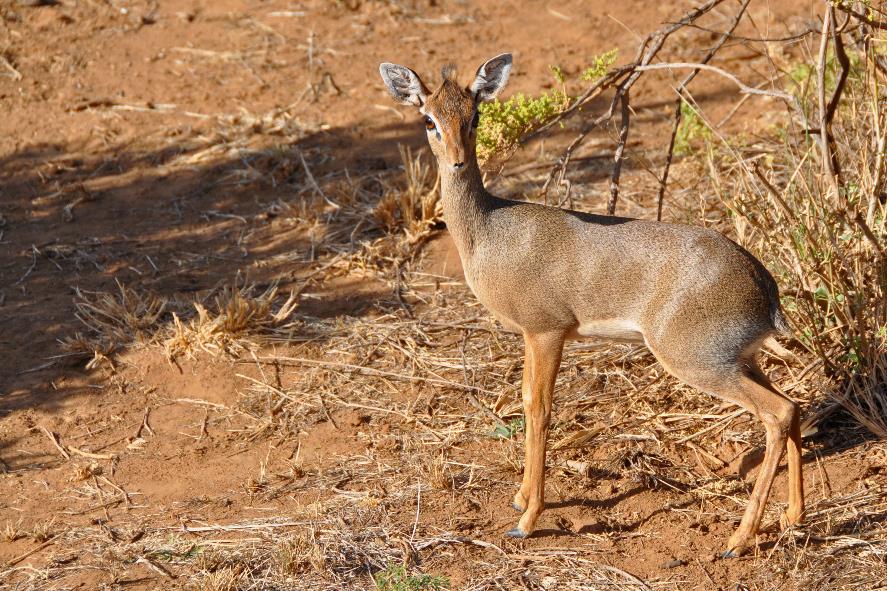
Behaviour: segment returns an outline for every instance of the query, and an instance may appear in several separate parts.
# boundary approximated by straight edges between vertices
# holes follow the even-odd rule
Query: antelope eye
[[[435,129],[435,124],[433,120],[429,117],[426,116],[424,121],[426,129],[430,131]]]
[[[471,127],[473,128],[477,128],[479,124],[479,112],[476,111],[471,122]]]

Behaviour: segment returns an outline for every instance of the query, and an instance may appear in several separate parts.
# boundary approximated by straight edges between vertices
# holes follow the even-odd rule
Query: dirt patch
[[[374,205],[404,184],[397,144],[422,147],[421,123],[415,113],[393,107],[377,75],[380,60],[404,62],[433,80],[442,63],[456,59],[464,74],[497,51],[513,49],[517,66],[508,91],[534,93],[553,84],[551,64],[575,78],[595,55],[617,46],[624,57],[635,52],[634,31],[645,33],[688,7],[680,2],[638,5],[570,0],[542,7],[526,3],[396,2],[78,2],[65,0],[49,6],[0,5],[0,111],[0,294],[0,563],[0,579],[12,589],[89,588],[262,588],[374,588],[370,575],[398,565],[450,578],[452,589],[589,587],[645,589],[818,589],[858,557],[883,556],[883,546],[855,544],[853,536],[884,529],[885,447],[842,418],[808,442],[806,483],[810,496],[810,530],[782,533],[777,523],[786,484],[780,471],[756,555],[732,561],[713,560],[741,516],[764,439],[757,424],[669,379],[642,348],[581,345],[569,348],[559,380],[547,488],[549,503],[535,536],[519,543],[502,537],[518,518],[509,505],[520,477],[522,457],[520,406],[521,343],[498,328],[467,290],[453,242],[438,224],[411,238],[378,222]],[[195,351],[170,359],[160,339],[230,287],[248,283],[296,294],[294,313],[234,356]],[[644,83],[636,89],[636,134],[630,142],[619,213],[654,217],[657,180],[647,172],[668,136],[674,99]],[[166,310],[145,334],[100,355],[73,347],[71,339],[92,338],[74,306],[100,293],[119,294],[118,283],[162,299]],[[769,100],[738,102],[733,85],[702,74],[693,93],[711,121],[730,115],[719,131],[760,130],[773,116]],[[489,179],[498,192],[510,196],[536,195],[552,160],[577,129],[574,121],[510,161],[516,172]],[[576,162],[573,196],[579,208],[598,212],[605,208],[613,129],[603,129]],[[809,24],[815,2],[753,3],[741,34],[797,35]],[[707,196],[695,194],[700,168],[677,170],[667,216],[709,219]],[[768,358],[767,370],[811,411],[822,395],[794,382],[805,367]],[[724,54],[722,65],[756,84],[766,63],[753,46],[737,45]],[[686,60],[695,59],[694,41],[713,32],[686,32]],[[725,26],[724,14],[712,15],[713,31]]]

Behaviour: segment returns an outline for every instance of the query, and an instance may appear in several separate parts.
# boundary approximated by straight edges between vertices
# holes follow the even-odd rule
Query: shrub
[[[873,66],[857,55],[851,59],[852,70],[832,127],[837,158],[842,167],[837,187],[823,168],[818,136],[785,130],[762,145],[732,147],[729,163],[710,161],[713,177],[725,204],[730,208],[739,240],[760,256],[782,286],[782,303],[801,345],[816,356],[829,380],[822,388],[876,435],[887,438],[887,214],[883,176],[884,170],[885,120],[877,104],[882,92]],[[816,113],[816,92],[809,89],[810,79],[799,84],[796,77],[791,87],[810,113]],[[743,157],[742,151],[767,154],[759,158]],[[826,87],[830,86],[833,75],[826,76]]]
[[[559,66],[551,66],[552,74],[560,87],[542,93],[536,96],[516,95],[503,102],[498,100],[481,104],[479,110],[481,116],[477,134],[477,155],[482,164],[497,160],[505,160],[517,149],[523,137],[539,128],[566,109],[571,104],[572,98],[567,91],[566,75]],[[617,49],[592,57],[592,65],[582,71],[578,79],[583,82],[593,81],[603,76],[615,61],[617,56]]]

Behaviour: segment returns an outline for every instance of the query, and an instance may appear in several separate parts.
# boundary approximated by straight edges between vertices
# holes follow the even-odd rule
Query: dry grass
[[[887,205],[884,201],[884,143],[887,121],[883,107],[884,77],[872,59],[863,54],[854,54],[854,64],[833,125],[836,158],[842,169],[837,179],[824,172],[819,139],[791,128],[779,136],[750,145],[733,146],[722,158],[710,157],[709,168],[714,185],[734,215],[733,219],[740,242],[760,255],[783,288],[783,303],[799,343],[815,357],[820,367],[814,374],[826,377],[821,387],[878,437],[887,438]]]
[[[382,196],[374,210],[374,215],[387,231],[391,232],[402,229],[410,243],[414,243],[429,232],[432,226],[441,221],[442,215],[440,204],[439,178],[435,169],[420,153],[414,155],[410,148],[399,145],[404,170],[405,186],[394,188]]]
[[[294,200],[274,206],[312,239],[312,256],[293,290],[239,285],[179,302],[120,285],[114,294],[78,292],[74,305],[89,334],[68,339],[68,349],[104,360],[123,347],[162,348],[168,356],[222,356],[256,368],[255,377],[240,376],[240,400],[229,412],[248,417],[250,428],[231,436],[282,442],[344,413],[360,413],[362,453],[345,452],[322,469],[295,456],[289,469],[245,478],[236,498],[253,506],[288,498],[288,521],[249,519],[222,525],[185,519],[171,522],[166,507],[120,518],[112,527],[96,522],[53,530],[60,557],[39,568],[5,567],[0,579],[15,580],[10,589],[53,589],[70,571],[114,568],[122,580],[154,575],[167,587],[225,591],[237,589],[374,589],[373,575],[397,567],[414,576],[462,571],[456,589],[648,590],[685,588],[679,575],[643,581],[609,564],[616,550],[631,552],[633,540],[652,544],[659,532],[619,506],[601,513],[594,534],[565,525],[565,541],[541,548],[500,539],[484,509],[511,495],[522,468],[520,381],[522,345],[517,337],[501,332],[462,283],[426,273],[416,263],[439,221],[439,197],[432,168],[421,157],[403,149],[403,173],[316,177],[303,153],[257,142],[255,129],[282,134],[285,143],[303,134],[290,108],[259,116],[245,113],[220,120],[216,135],[202,137],[168,167],[185,166],[233,153],[249,154],[228,181],[274,185],[296,172],[304,176]],[[563,495],[588,496],[596,482],[609,482],[614,497],[618,486],[661,494],[663,512],[682,526],[738,521],[748,499],[749,484],[726,466],[762,448],[761,428],[745,414],[672,380],[644,348],[624,345],[570,344],[559,376],[548,466]],[[878,405],[884,382],[883,284],[878,282],[877,250],[855,219],[872,201],[847,201],[823,192],[810,147],[791,143],[786,151],[769,142],[766,148],[789,159],[766,162],[763,174],[779,191],[774,195],[745,165],[763,159],[749,148],[739,160],[712,161],[713,178],[734,209],[739,239],[766,257],[783,285],[792,285],[785,305],[800,333],[811,327],[796,360],[763,359],[767,373],[808,411],[823,403],[821,365],[826,363],[841,400],[870,428],[881,420],[864,397]],[[855,491],[833,495],[810,461],[818,485],[809,492],[809,524],[779,534],[769,527],[743,585],[758,588],[871,590],[887,580],[887,483],[882,472],[859,482]],[[398,297],[359,317],[309,318],[298,310],[302,290],[343,275],[374,278],[394,286]],[[872,163],[870,131],[878,113],[861,109],[841,116],[844,161],[852,149],[862,150]],[[87,472],[73,491],[84,504],[104,503],[97,473]],[[793,235],[791,220],[800,220],[821,249],[815,254]],[[866,191],[875,185],[870,166],[844,172]],[[445,518],[429,520],[422,511],[431,504],[457,507]],[[875,205],[877,224],[866,224],[883,245],[883,206]],[[9,522],[0,534],[7,542],[30,533]],[[268,367],[294,369],[283,382],[266,379]],[[777,523],[783,503],[771,501],[764,522]],[[824,443],[808,442],[808,458],[829,452]],[[851,454],[887,454],[881,441]],[[61,548],[84,549],[76,558],[66,559]],[[592,209],[577,189],[577,209]],[[261,264],[293,263],[284,256]],[[820,284],[828,291],[826,300],[816,295]]]
[[[182,355],[193,355],[200,350],[215,355],[236,356],[246,351],[258,349],[264,337],[279,329],[283,329],[298,304],[298,296],[292,293],[274,309],[278,291],[277,286],[271,286],[257,295],[254,285],[240,288],[227,288],[214,298],[214,304],[210,310],[203,303],[195,302],[196,315],[185,323],[174,312],[171,333],[163,339],[163,347],[168,358],[173,359]]]

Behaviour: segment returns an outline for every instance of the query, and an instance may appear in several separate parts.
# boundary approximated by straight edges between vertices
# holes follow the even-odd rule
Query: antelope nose
[[[457,169],[460,169],[464,167],[464,162],[458,162],[453,164],[453,167]]]

